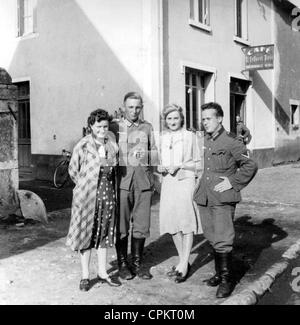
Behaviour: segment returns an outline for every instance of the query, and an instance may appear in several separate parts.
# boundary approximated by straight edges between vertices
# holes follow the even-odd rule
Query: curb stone
[[[253,305],[257,303],[259,299],[271,286],[275,281],[287,268],[291,261],[297,257],[300,253],[300,240],[289,247],[282,255],[280,260],[276,263],[271,266],[259,279],[255,281],[240,293],[232,296],[224,301],[221,305]]]

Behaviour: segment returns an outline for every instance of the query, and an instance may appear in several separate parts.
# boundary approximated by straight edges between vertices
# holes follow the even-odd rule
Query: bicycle
[[[55,171],[53,177],[53,183],[56,188],[62,188],[66,183],[69,177],[68,169],[72,153],[64,149],[62,151],[62,155],[64,158],[63,160],[59,162],[55,169]]]

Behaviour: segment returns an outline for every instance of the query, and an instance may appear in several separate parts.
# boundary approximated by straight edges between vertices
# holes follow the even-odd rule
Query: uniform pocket
[[[216,170],[223,170],[227,168],[227,161],[226,150],[222,149],[212,152],[212,154],[213,164]]]

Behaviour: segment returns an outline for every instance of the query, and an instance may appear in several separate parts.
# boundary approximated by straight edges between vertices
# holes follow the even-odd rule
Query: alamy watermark
[[[292,30],[295,31],[299,32],[300,30],[300,8],[296,7],[292,10],[291,16],[295,17],[292,21]]]
[[[291,286],[294,292],[300,293],[300,267],[297,267],[292,270],[292,276],[296,276],[295,277],[291,283]]]

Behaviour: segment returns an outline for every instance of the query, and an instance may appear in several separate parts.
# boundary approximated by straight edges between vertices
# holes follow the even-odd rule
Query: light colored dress
[[[165,167],[170,166],[182,166],[174,176],[167,174],[163,174],[162,178],[159,219],[160,217],[160,234],[168,233],[173,234],[178,232],[199,234],[203,233],[201,225],[199,213],[196,205],[193,199],[193,194],[195,189],[196,175],[200,176],[203,169],[203,137],[196,133],[181,129],[177,131],[168,131],[162,134],[160,144],[160,155],[161,165]]]

